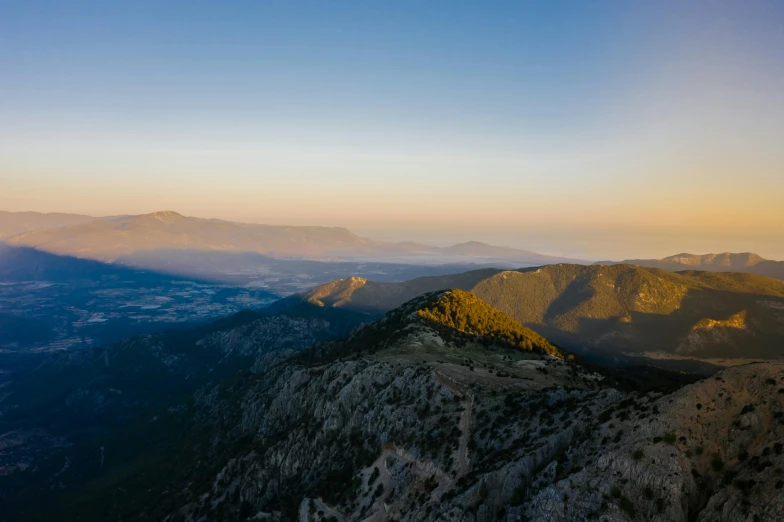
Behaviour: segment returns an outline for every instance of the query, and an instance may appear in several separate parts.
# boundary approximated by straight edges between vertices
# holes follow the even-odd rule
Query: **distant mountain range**
[[[134,267],[192,275],[203,275],[215,272],[239,274],[250,270],[260,263],[249,254],[280,260],[340,261],[402,263],[418,265],[461,264],[505,268],[518,268],[564,263],[590,264],[585,261],[541,254],[528,250],[495,246],[476,241],[471,241],[446,247],[438,247],[408,241],[398,242],[379,241],[359,236],[344,228],[334,227],[266,225],[187,217],[172,211],[162,211],[149,214],[130,216],[96,217],[74,214],[42,214],[34,212],[0,212],[0,239],[13,246],[29,247],[55,254],[122,264]],[[672,271],[696,270],[746,272],[784,280],[784,261],[771,261],[753,253],[730,253],[697,255],[684,253],[659,259],[630,259],[622,261],[599,261],[601,265],[629,264]]]
[[[284,309],[302,302],[372,314],[380,314],[426,292],[455,288],[468,291],[552,341],[570,349],[615,356],[621,353],[668,352],[682,356],[711,357],[777,357],[784,342],[784,282],[754,274],[701,272],[693,271],[679,273],[630,265],[577,265],[561,264],[515,270],[485,269],[460,274],[420,278],[399,283],[379,283],[355,277],[335,281],[276,303],[273,308]]]
[[[16,212],[0,211],[0,241],[10,237],[32,231],[84,224],[97,219],[97,218],[84,215],[60,213]]]
[[[37,248],[51,253],[134,265],[134,256],[149,256],[151,252],[169,250],[240,252],[252,252],[272,257],[319,260],[354,260],[412,262],[421,264],[462,262],[499,264],[503,266],[531,266],[575,260],[510,248],[493,246],[474,241],[443,248],[411,242],[384,242],[361,237],[344,228],[331,227],[263,225],[187,217],[172,211],[163,211],[144,215],[101,218],[67,215],[21,219],[17,214],[7,213],[0,217],[0,230],[9,245]]]
[[[784,261],[774,261],[765,259],[755,253],[727,253],[698,255],[683,253],[659,259],[630,259],[619,262],[625,264],[633,264],[645,267],[658,268],[672,271],[695,270],[700,270],[722,272],[744,272],[757,274],[784,280]],[[596,264],[617,264],[617,262],[609,261],[602,261]]]

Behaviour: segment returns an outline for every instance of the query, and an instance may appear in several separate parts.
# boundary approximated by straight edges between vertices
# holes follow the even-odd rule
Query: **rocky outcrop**
[[[665,396],[629,397],[608,410],[590,438],[576,443],[567,453],[568,459],[582,470],[550,486],[531,499],[524,513],[532,519],[580,520],[607,514],[619,519],[656,520],[692,520],[709,521],[781,520],[784,501],[782,487],[784,424],[784,364],[766,363],[734,368]]]
[[[254,439],[254,450],[226,462],[209,489],[171,515],[171,520],[210,518],[222,501],[231,512],[225,492],[235,487],[237,500],[253,512],[273,512],[276,499],[289,498],[292,505],[278,508],[279,515],[321,520],[316,513],[345,520],[451,520],[468,522],[530,520],[780,520],[784,503],[782,480],[784,429],[784,364],[769,363],[737,367],[671,393],[634,394],[612,389],[593,389],[562,386],[520,391],[512,381],[503,387],[492,381],[469,384],[439,378],[440,371],[402,361],[398,365],[367,358],[354,361],[338,361],[319,367],[284,366],[260,379],[243,397],[237,409],[238,424],[220,428]],[[214,418],[227,403],[205,403],[206,418]],[[554,370],[569,363],[552,360],[545,366]],[[467,459],[460,458],[463,439]],[[241,520],[227,514],[225,520]]]

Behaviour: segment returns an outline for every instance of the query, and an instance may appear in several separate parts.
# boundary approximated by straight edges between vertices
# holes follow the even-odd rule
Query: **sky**
[[[422,241],[441,245],[473,239],[584,259],[660,257],[681,252],[753,251],[772,259],[784,259],[784,2],[773,1],[407,2],[176,2],[53,2],[6,0],[0,4],[0,209],[116,215],[171,209],[189,215],[262,223],[342,226],[375,239]]]

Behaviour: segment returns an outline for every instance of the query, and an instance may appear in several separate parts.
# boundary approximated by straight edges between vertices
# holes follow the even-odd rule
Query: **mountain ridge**
[[[139,337],[81,355],[59,354],[40,368],[49,384],[44,398],[29,393],[40,379],[5,386],[0,427],[15,429],[11,446],[25,448],[33,466],[21,459],[19,471],[0,476],[0,501],[8,520],[221,520],[227,522],[364,520],[413,522],[447,520],[462,522],[537,520],[658,520],[689,521],[748,520],[775,521],[784,508],[781,474],[784,457],[784,364],[767,362],[736,367],[703,379],[649,367],[608,370],[526,347],[518,339],[542,342],[534,333],[474,295],[455,289],[420,294],[376,319],[350,311],[351,295],[374,286],[370,281],[351,279],[330,289],[341,294],[342,306],[300,300],[284,311],[244,312],[188,332]],[[658,277],[678,282],[681,276],[637,267],[561,267],[520,271],[564,288],[621,277],[648,284]],[[762,277],[710,274],[706,285],[753,291]],[[516,278],[511,271],[498,271],[489,278]],[[76,432],[54,430],[76,424]]]
[[[100,218],[80,214],[62,213],[16,212],[0,211],[0,241],[17,235],[36,230],[54,228],[60,228],[68,226],[87,223]]]
[[[359,329],[384,333],[380,338],[355,335],[296,353],[275,350],[251,370],[200,387],[190,401],[157,408],[155,418],[132,424],[126,437],[82,440],[80,450],[64,447],[50,463],[14,475],[17,497],[38,499],[21,513],[17,504],[9,504],[9,520],[50,519],[55,512],[60,520],[222,520],[227,522],[313,520],[487,521],[544,520],[662,520],[711,522],[721,520],[776,520],[784,505],[779,477],[784,460],[781,442],[784,435],[784,363],[766,363],[740,366],[678,388],[621,389],[610,379],[578,363],[485,343],[476,335],[445,336],[429,322],[393,322],[434,306],[450,291],[423,295]],[[213,346],[219,353],[256,348],[235,331],[254,324],[255,315],[242,314],[234,328],[206,336],[197,346]],[[101,408],[88,387],[69,396],[67,411]],[[363,344],[361,351],[328,358],[309,356],[343,343]],[[70,466],[62,471],[62,456],[71,457]],[[325,308],[308,304],[318,314]]]
[[[51,253],[89,258],[106,262],[132,262],[131,256],[136,253],[167,248],[240,252],[254,252],[279,258],[316,259],[397,259],[423,263],[467,261],[473,262],[493,260],[513,265],[528,265],[567,261],[564,257],[543,255],[527,250],[495,246],[476,241],[471,241],[446,247],[437,247],[409,241],[393,242],[382,241],[361,237],[342,227],[271,225],[235,222],[218,219],[208,219],[184,216],[174,211],[166,210],[141,215],[93,218],[87,222],[53,229],[32,230],[9,236],[7,240],[10,245],[38,248]]]
[[[751,252],[737,253],[726,252],[722,253],[697,254],[681,253],[659,259],[630,259],[618,262],[612,261],[600,261],[594,264],[610,265],[615,264],[631,264],[651,268],[659,268],[675,272],[696,269],[709,271],[724,272],[732,271],[752,273],[778,279],[784,279],[784,261],[769,260]]]
[[[315,298],[321,305],[379,314],[396,307],[422,293],[453,288],[470,292],[490,305],[551,340],[569,347],[590,352],[598,350],[613,354],[665,351],[727,357],[732,355],[771,356],[779,352],[777,347],[784,339],[784,282],[755,274],[687,271],[677,273],[632,265],[576,265],[561,264],[515,270],[483,269],[454,275],[419,278],[399,283],[378,283],[364,280],[359,285],[340,280],[285,299],[272,307],[282,308]],[[742,328],[731,327],[727,320],[742,311],[746,319]],[[711,328],[694,328],[704,320],[710,320]]]

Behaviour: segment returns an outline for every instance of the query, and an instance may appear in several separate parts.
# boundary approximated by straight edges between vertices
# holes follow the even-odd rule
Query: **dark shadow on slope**
[[[240,383],[253,378],[252,366],[260,357],[273,356],[276,350],[289,352],[305,350],[315,342],[331,341],[346,335],[367,319],[362,314],[303,305],[276,315],[247,310],[211,323],[148,336],[138,336],[113,345],[72,352],[49,354],[42,362],[40,353],[35,368],[29,365],[16,373],[4,388],[3,414],[0,418],[0,434],[15,431],[32,440],[17,449],[17,457],[28,455],[37,465],[28,472],[0,476],[0,504],[24,520],[17,510],[32,506],[58,511],[59,486],[52,488],[52,481],[68,458],[69,470],[57,479],[67,488],[93,483],[104,484],[117,480],[144,476],[154,462],[170,462],[182,438],[198,436],[191,433],[187,414],[196,391],[209,383],[219,381]],[[284,332],[301,331],[286,342],[278,343],[281,327]],[[252,340],[249,351],[233,344]],[[0,453],[0,464],[15,455]],[[42,442],[36,442],[35,434],[43,434]],[[89,486],[82,491],[89,495]]]

